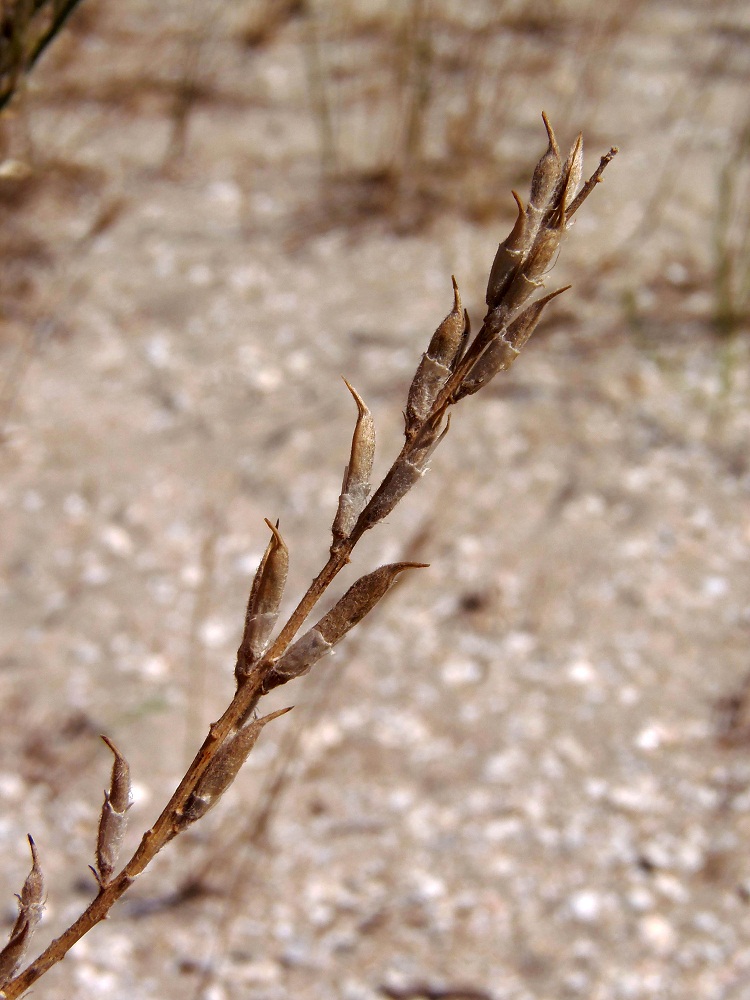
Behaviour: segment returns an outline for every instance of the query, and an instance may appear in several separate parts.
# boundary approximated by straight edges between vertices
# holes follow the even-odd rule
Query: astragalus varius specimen
[[[562,157],[550,123],[544,116],[549,146],[535,167],[527,205],[516,193],[517,217],[511,233],[498,247],[487,284],[487,311],[481,327],[474,337],[454,278],[452,308],[431,339],[420,362],[405,401],[405,438],[403,447],[380,485],[372,493],[370,481],[375,445],[374,420],[364,401],[348,382],[358,413],[338,507],[332,524],[330,557],[276,637],[272,638],[287,577],[289,552],[276,524],[267,523],[272,535],[252,585],[235,670],[237,689],[226,711],[212,727],[189,769],[153,826],[144,835],[132,858],[115,874],[130,802],[129,769],[123,756],[110,740],[105,741],[115,757],[111,787],[105,796],[96,851],[96,896],[80,917],[20,974],[16,972],[41,911],[43,901],[42,880],[36,849],[32,842],[33,868],[21,894],[19,919],[0,958],[0,997],[18,998],[99,921],[164,846],[213,807],[236,776],[266,724],[288,710],[257,717],[256,708],[263,694],[305,673],[373,609],[403,571],[423,565],[405,562],[382,566],[357,580],[330,611],[298,637],[299,631],[334,578],[346,566],[360,537],[386,517],[424,473],[430,458],[449,428],[449,409],[465,397],[477,393],[501,371],[508,369],[531,335],[549,301],[565,289],[542,295],[540,291],[571,219],[597,183],[616,150],[606,153],[592,177],[581,187],[583,144],[579,135],[566,157]]]

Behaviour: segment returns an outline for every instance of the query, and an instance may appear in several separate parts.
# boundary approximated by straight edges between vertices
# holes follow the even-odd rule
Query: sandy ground
[[[382,177],[410,89],[390,91],[399,18],[382,3],[318,5],[322,68],[311,63],[308,19],[293,11],[269,27],[261,5],[85,1],[69,33],[50,50],[6,124],[6,157],[31,166],[30,177],[3,180],[0,616],[2,914],[9,927],[28,862],[25,832],[34,834],[48,880],[48,910],[36,946],[60,932],[91,898],[95,827],[111,760],[97,735],[105,731],[129,757],[137,788],[126,847],[135,847],[233,690],[232,670],[249,583],[267,538],[263,517],[279,518],[292,557],[287,609],[323,562],[355,412],[340,374],[361,391],[377,420],[380,473],[399,449],[406,390],[422,349],[450,305],[453,272],[474,320],[480,320],[489,262],[512,217],[511,186],[523,189],[545,142],[539,114],[546,109],[566,143],[585,129],[590,170],[613,142],[622,150],[569,237],[549,286],[573,282],[510,374],[459,407],[427,477],[385,524],[364,539],[345,581],[406,553],[432,565],[408,577],[317,673],[268,699],[297,709],[268,728],[240,779],[215,812],[167,850],[112,914],[34,989],[39,1000],[474,998],[478,1000],[739,1000],[750,997],[750,781],[748,686],[750,495],[747,326],[718,336],[713,252],[722,172],[746,117],[750,60],[748,7],[642,1],[608,13],[584,3],[435,6],[433,99],[420,165]],[[340,177],[322,185],[317,72],[330,87]],[[198,88],[183,142],[174,141],[175,96],[187,76]],[[461,116],[475,54],[484,75],[474,133]],[[284,760],[289,766],[262,838],[256,828],[266,786]],[[452,126],[468,139],[462,158],[444,150]]]

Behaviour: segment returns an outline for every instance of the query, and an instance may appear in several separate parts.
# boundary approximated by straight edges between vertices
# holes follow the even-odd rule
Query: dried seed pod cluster
[[[601,172],[617,151],[613,148],[601,161],[598,169],[577,195],[582,174],[583,140],[579,134],[564,162],[551,123],[543,114],[549,145],[534,169],[528,205],[514,192],[518,215],[510,235],[498,247],[488,281],[486,299],[488,310],[480,331],[471,340],[469,315],[462,307],[457,281],[453,278],[454,307],[432,337],[409,389],[405,413],[405,446],[352,528],[350,540],[355,541],[366,531],[387,516],[425,472],[429,458],[450,426],[445,413],[451,405],[483,388],[499,372],[509,368],[537,326],[546,305],[569,286],[529,302],[531,295],[543,287],[545,276],[552,263],[570,219],[600,179]]]
[[[544,116],[549,145],[534,170],[527,206],[516,193],[517,218],[510,234],[498,248],[489,277],[486,296],[488,310],[481,328],[472,340],[469,321],[454,278],[452,310],[433,334],[409,389],[405,407],[405,443],[379,487],[370,495],[375,442],[373,417],[359,394],[347,383],[359,411],[334,523],[329,558],[275,638],[271,640],[287,578],[289,553],[276,525],[266,522],[272,534],[252,583],[235,670],[238,690],[222,716],[216,721],[176,790],[121,872],[114,874],[130,802],[129,767],[120,752],[105,738],[115,758],[110,789],[106,793],[99,826],[95,872],[100,890],[81,916],[20,974],[16,973],[43,906],[44,886],[34,843],[30,839],[33,865],[19,898],[19,914],[6,947],[0,953],[0,1000],[19,998],[95,924],[105,918],[114,903],[171,838],[202,817],[217,801],[234,780],[265,726],[290,710],[286,708],[255,719],[255,707],[264,693],[305,673],[377,605],[402,571],[425,564],[402,562],[385,565],[359,578],[317,623],[297,637],[306,620],[339,572],[348,564],[353,549],[364,532],[385,518],[426,471],[430,456],[450,427],[449,408],[461,399],[478,391],[500,371],[509,368],[534,330],[547,303],[564,289],[532,300],[554,258],[571,218],[595,187],[616,149],[603,156],[598,168],[577,194],[582,170],[582,140],[580,135],[563,161],[552,127]]]
[[[44,903],[44,879],[39,863],[37,849],[30,834],[28,838],[32,857],[32,867],[17,898],[19,903],[19,913],[10,934],[9,941],[0,953],[0,987],[4,986],[15,974],[21,963],[35,929],[41,919]]]
[[[564,163],[550,121],[543,115],[548,135],[548,147],[534,170],[528,204],[525,208],[521,197],[513,191],[517,207],[517,217],[511,233],[498,248],[489,277],[486,295],[488,310],[483,329],[486,343],[456,394],[456,399],[475,393],[500,371],[508,369],[533,332],[547,303],[566,289],[561,289],[526,306],[529,297],[543,286],[545,275],[552,263],[572,214],[571,207],[581,180],[583,159],[583,138],[578,135]]]

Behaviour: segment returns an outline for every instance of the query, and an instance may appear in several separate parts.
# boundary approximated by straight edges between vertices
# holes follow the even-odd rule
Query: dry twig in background
[[[60,31],[81,0],[59,0],[55,3],[48,0],[5,0],[0,6],[0,110],[8,104],[16,91],[23,76],[28,73],[50,43]]]
[[[332,526],[330,557],[274,640],[271,641],[286,581],[289,553],[277,525],[267,522],[272,535],[252,585],[235,671],[237,690],[226,711],[214,725],[175,792],[122,871],[114,873],[130,798],[128,764],[111,742],[106,741],[115,758],[111,788],[105,795],[97,847],[97,895],[81,916],[20,974],[13,978],[41,909],[43,893],[41,873],[33,846],[34,866],[21,895],[21,911],[9,943],[0,955],[0,970],[4,977],[1,995],[9,1000],[20,996],[64,956],[73,945],[100,921],[163,847],[213,807],[237,775],[265,725],[290,709],[283,709],[258,718],[254,714],[259,701],[268,691],[304,674],[374,608],[404,570],[426,565],[407,561],[383,566],[358,579],[332,608],[298,639],[300,629],[339,572],[346,566],[361,535],[387,517],[425,472],[431,455],[449,429],[448,411],[460,400],[479,391],[500,372],[509,368],[534,330],[547,303],[564,288],[535,299],[571,219],[598,182],[615,149],[603,157],[597,170],[580,190],[583,150],[581,135],[563,159],[551,126],[545,115],[549,146],[534,170],[528,205],[514,192],[518,213],[512,232],[499,247],[490,274],[486,293],[487,312],[479,332],[474,337],[454,278],[454,308],[434,333],[412,382],[405,406],[405,445],[372,496],[370,482],[375,446],[374,420],[365,403],[350,385],[358,414],[338,508]]]

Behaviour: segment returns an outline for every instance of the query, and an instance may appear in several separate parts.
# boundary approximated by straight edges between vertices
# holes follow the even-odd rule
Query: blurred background
[[[34,989],[37,998],[320,1000],[742,999],[750,996],[750,610],[749,321],[750,295],[750,6],[736,2],[540,0],[205,0],[4,1],[0,36],[0,618],[0,918],[11,929],[33,834],[48,881],[48,908],[33,951],[60,932],[92,898],[95,832],[112,758],[98,737],[105,732],[129,758],[137,788],[125,850],[136,847],[229,698],[248,588],[268,537],[263,517],[278,518],[291,554],[288,611],[325,560],[355,413],[341,374],[359,389],[376,418],[380,475],[399,451],[406,392],[422,351],[452,302],[451,273],[478,328],[489,266],[546,143],[540,112],[548,113],[564,149],[584,130],[587,176],[612,144],[621,149],[568,235],[547,287],[567,285],[512,371],[460,406],[423,482],[360,547],[337,592],[384,560],[424,560],[316,672],[267,699],[296,710],[267,728],[241,777],[214,812],[169,848],[112,914]]]

